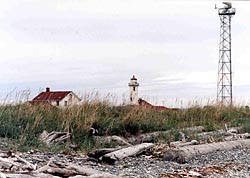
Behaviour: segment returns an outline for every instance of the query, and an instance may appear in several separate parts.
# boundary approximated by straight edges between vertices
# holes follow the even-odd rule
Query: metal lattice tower
[[[232,80],[231,49],[231,17],[235,14],[236,10],[232,7],[231,3],[227,2],[222,2],[226,6],[222,8],[218,8],[218,12],[220,19],[220,33],[219,54],[218,74],[217,93],[217,102],[222,105],[231,105],[233,104],[232,99]]]

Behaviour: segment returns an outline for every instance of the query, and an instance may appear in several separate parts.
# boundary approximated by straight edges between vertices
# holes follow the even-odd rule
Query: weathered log
[[[50,159],[46,165],[42,167],[41,167],[35,171],[33,172],[36,173],[42,173],[48,169],[49,169],[51,162],[55,159],[53,157],[51,158]]]
[[[7,178],[38,178],[38,177],[25,174],[5,174]]]
[[[127,140],[130,144],[137,144],[142,143],[149,142],[153,143],[157,141],[157,139],[163,135],[169,135],[174,130],[168,130],[166,131],[160,131],[148,133],[142,134],[135,136],[128,137]],[[202,126],[197,126],[193,127],[189,127],[177,130],[178,131],[179,131],[182,138],[179,139],[184,141],[185,137],[184,138],[183,132],[187,132],[191,133],[196,132],[194,133],[204,132],[205,130],[206,129]]]
[[[112,143],[113,143],[119,146],[131,146],[131,144],[127,142],[124,138],[117,136],[113,135],[115,136],[95,136],[93,137],[95,141],[99,144]]]
[[[46,143],[48,145],[46,146],[51,146],[51,144],[60,144],[64,142],[69,139],[70,139],[71,135],[70,133],[66,132],[55,132],[55,131],[48,133],[48,132],[44,130],[40,136],[40,140]]]
[[[37,174],[33,174],[33,176],[35,176],[37,178],[61,178],[61,177],[49,174],[41,173]]]
[[[192,145],[197,145],[200,143],[196,140],[193,140],[189,142],[175,141],[177,142],[170,142],[170,146],[173,147],[182,147]]]
[[[223,139],[226,141],[231,141],[243,139],[250,139],[250,134],[248,133],[244,133],[246,134],[233,134],[229,136],[227,136]]]
[[[0,173],[0,178],[7,178],[6,175],[1,172]]]
[[[34,165],[29,162],[26,160],[17,155],[14,156],[19,160],[23,162],[27,165],[29,169],[34,170],[36,170],[37,166],[38,165]]]
[[[49,174],[39,173],[41,174],[34,174],[30,173],[33,175],[23,174],[13,174],[9,173],[4,175],[6,175],[6,177],[4,178],[62,178],[60,177]],[[1,176],[0,178],[2,178]]]
[[[247,139],[245,140],[229,141],[213,143],[207,144],[197,145],[193,145],[182,147],[174,148],[176,149],[171,149],[167,150],[165,154],[163,159],[167,161],[175,161],[180,163],[184,163],[188,161],[190,159],[198,155],[206,154],[212,152],[222,150],[231,150],[238,147],[245,147],[250,148],[250,139]]]
[[[143,143],[138,145],[132,146],[115,151],[104,155],[104,156],[101,157],[101,160],[110,164],[113,164],[115,161],[123,159],[127,157],[134,156],[139,154],[148,149],[152,148],[155,145],[152,143]]]
[[[112,143],[116,144],[120,146],[129,146],[142,143],[149,142],[153,143],[157,141],[157,139],[163,135],[167,135],[171,133],[172,131],[173,130],[170,130],[166,131],[159,131],[155,132],[147,133],[136,135],[131,136],[127,138],[126,139],[118,136],[95,136],[93,137],[97,143],[103,144],[106,143]],[[182,136],[181,140],[185,141],[184,140],[185,138],[183,133],[181,132],[204,132],[205,130],[206,129],[202,126],[194,126],[196,127],[191,127],[180,129],[178,130]]]
[[[123,149],[121,147],[119,148],[106,148],[95,150],[91,152],[90,152],[87,154],[88,156],[93,158],[98,159],[104,155],[118,150]]]
[[[74,176],[78,174],[79,173],[73,170],[58,168],[53,167],[49,167],[47,170],[47,172],[53,175],[59,176],[61,177],[65,177]]]
[[[127,139],[130,144],[138,144],[147,142],[151,142],[151,143],[156,141],[159,137],[161,135],[168,134],[171,132],[169,131],[162,131],[160,132],[156,132],[148,133],[132,136],[131,136],[128,138]]]
[[[117,176],[106,172],[100,171],[84,166],[79,166],[72,164],[71,164],[65,168],[78,172],[79,175],[92,177],[92,178],[100,176],[98,177],[102,178],[100,177],[107,178],[122,178],[119,176]]]
[[[219,137],[230,136],[236,133],[238,133],[238,132],[240,129],[240,127],[234,127],[230,128],[229,129],[227,128],[219,130],[208,132],[206,132],[200,133],[196,135],[198,139],[204,140],[208,140],[211,137],[216,137],[214,138]]]
[[[0,162],[1,162],[15,166],[20,167],[20,165],[16,163],[11,160],[5,158],[1,158],[0,156]]]
[[[204,132],[206,129],[202,126],[195,126],[193,127],[189,127],[181,129],[182,131],[191,132]]]
[[[71,177],[68,178],[89,178],[91,176],[87,176],[78,175]]]

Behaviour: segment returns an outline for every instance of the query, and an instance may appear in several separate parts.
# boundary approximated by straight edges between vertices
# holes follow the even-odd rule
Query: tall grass
[[[86,147],[90,148],[94,146],[94,144],[89,133],[90,128],[94,128],[98,130],[98,135],[117,135],[126,136],[140,133],[156,131],[161,131],[174,129],[201,125],[205,127],[207,131],[214,130],[223,127],[225,123],[229,126],[243,126],[243,131],[250,131],[250,109],[246,107],[221,107],[217,106],[201,107],[193,107],[176,111],[158,111],[126,105],[120,106],[114,106],[107,98],[103,100],[86,100],[80,105],[63,109],[48,106],[40,105],[21,104],[0,106],[0,137],[3,137],[16,140],[19,146],[36,147],[41,144],[38,139],[39,135],[44,130],[49,132],[54,131],[67,131],[72,133],[74,142],[82,148]]]

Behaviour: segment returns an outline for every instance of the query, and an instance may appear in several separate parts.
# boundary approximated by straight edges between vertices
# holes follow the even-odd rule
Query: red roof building
[[[71,91],[50,91],[50,88],[46,88],[46,91],[44,92],[42,92],[35,97],[30,103],[34,104],[37,103],[48,103],[54,106],[65,107],[72,105],[74,105],[79,104],[81,100],[80,99],[76,94]]]
[[[139,107],[146,109],[161,111],[167,111],[165,110],[170,111],[176,111],[180,109],[176,108],[170,108],[163,106],[155,106],[144,100],[140,98],[139,97],[138,104],[139,102]]]

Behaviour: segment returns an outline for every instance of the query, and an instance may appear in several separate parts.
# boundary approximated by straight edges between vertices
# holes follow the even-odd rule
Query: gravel
[[[191,160],[185,164],[180,164],[173,162],[163,161],[144,156],[128,158],[124,160],[118,162],[114,165],[110,165],[100,164],[92,165],[93,168],[112,173],[117,175],[121,175],[132,178],[141,178],[160,177],[164,177],[164,173],[175,173],[182,172],[186,170],[191,171],[189,170],[202,173],[201,169],[213,165],[212,173],[204,177],[228,177],[226,178],[244,177],[245,178],[250,177],[250,159],[249,157],[250,153],[250,149],[236,149],[229,151],[217,151],[206,155],[202,155],[195,158]]]
[[[193,176],[197,173],[200,177],[230,178],[250,178],[250,149],[239,148],[234,150],[228,151],[217,151],[209,154],[198,156],[186,163],[182,164],[177,163],[168,161],[163,161],[159,158],[153,158],[152,156],[142,155],[135,157],[130,157],[119,161],[112,165],[97,162],[88,158],[87,156],[57,154],[36,152],[32,151],[20,154],[20,156],[24,158],[28,161],[34,164],[38,164],[38,168],[48,163],[49,160],[53,158],[53,163],[59,165],[66,165],[69,163],[73,163],[79,165],[88,165],[93,168],[99,170],[122,176],[129,178],[145,178],[168,177],[184,177],[199,177],[199,176]]]

